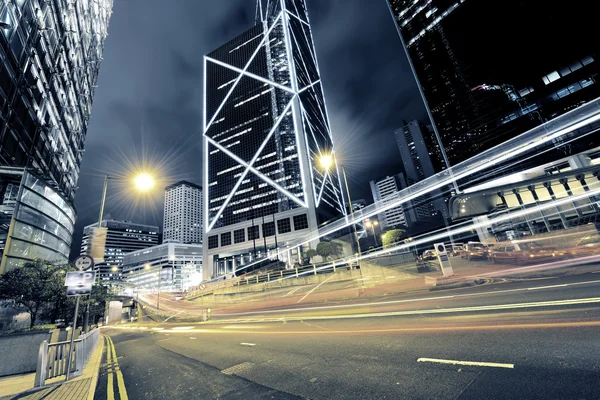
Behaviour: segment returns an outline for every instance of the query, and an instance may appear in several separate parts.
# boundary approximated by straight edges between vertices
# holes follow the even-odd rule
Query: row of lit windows
[[[277,220],[277,230],[275,227],[275,222],[273,221],[262,223],[262,228],[263,238],[275,236],[277,234],[283,234],[291,232],[292,230],[290,218],[286,218]],[[244,229],[233,230],[233,240],[235,244],[246,242],[246,231],[248,241],[260,239],[259,225],[255,225]],[[223,247],[228,246],[232,244],[232,232],[226,232],[219,235],[214,235],[208,237],[208,249],[214,249],[219,247],[219,237],[220,235],[220,246]],[[293,217],[294,232],[309,228],[307,214],[303,214],[294,216]]]

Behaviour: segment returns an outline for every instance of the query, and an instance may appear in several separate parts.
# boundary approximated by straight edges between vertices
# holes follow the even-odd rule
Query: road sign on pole
[[[442,270],[443,276],[446,277],[454,275],[452,267],[447,253],[446,248],[444,243],[435,243],[434,246],[440,266]]]
[[[91,294],[92,288],[95,278],[96,273],[93,271],[87,271],[85,272],[69,272],[66,274],[65,285],[67,288],[67,296],[80,295],[87,295]]]
[[[82,255],[75,259],[74,264],[74,265],[79,271],[83,271],[90,270],[93,268],[94,264],[94,260],[91,256],[87,255]]]

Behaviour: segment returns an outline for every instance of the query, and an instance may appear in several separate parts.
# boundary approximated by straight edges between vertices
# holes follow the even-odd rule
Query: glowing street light
[[[147,173],[140,173],[133,178],[133,184],[136,189],[140,192],[148,192],[153,188],[155,184],[155,180],[153,176]],[[102,196],[101,200],[101,204],[98,222],[98,227],[101,228],[107,191],[108,183],[108,179],[115,179],[114,177],[110,177],[105,174],[105,178]]]
[[[329,171],[329,170],[333,164],[333,158],[331,154],[325,154],[320,156],[319,161],[321,167],[327,171]]]
[[[375,242],[376,247],[378,247],[378,243],[376,234],[375,233],[375,226],[378,226],[379,224],[380,223],[376,220],[372,221],[370,220],[366,220],[365,223],[365,227],[370,228],[371,228]]]
[[[153,176],[147,173],[140,173],[135,177],[133,181],[135,186],[138,190],[142,192],[146,192],[150,190],[154,187],[155,183]]]
[[[345,170],[343,166],[341,166],[342,174],[344,179],[345,187],[348,199],[350,212],[352,218],[354,233],[355,240],[357,245],[358,253],[361,254],[360,244],[356,227],[354,215],[354,210],[352,206],[351,196],[349,191],[349,187],[347,181]],[[332,153],[326,153],[320,155],[318,161],[319,165],[327,172],[329,172],[335,161],[334,157]]]

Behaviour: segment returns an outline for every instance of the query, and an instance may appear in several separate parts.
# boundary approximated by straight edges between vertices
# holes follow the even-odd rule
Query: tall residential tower
[[[165,188],[164,210],[163,243],[191,243],[202,244],[202,214],[203,210],[202,203],[202,187],[190,182],[184,181],[180,181]]]
[[[205,196],[205,229],[206,235],[203,271],[206,277],[232,272],[241,266],[265,255],[298,235],[317,230],[318,226],[342,214],[345,210],[328,117],[306,8],[303,0],[261,1],[257,2],[257,25],[205,56],[204,106]],[[297,260],[299,255],[289,255],[287,261]]]

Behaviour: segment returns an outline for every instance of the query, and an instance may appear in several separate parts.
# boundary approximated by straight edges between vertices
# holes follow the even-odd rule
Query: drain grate
[[[227,375],[239,375],[242,373],[246,372],[255,366],[255,364],[251,362],[245,362],[233,366],[223,370],[221,372]]]

